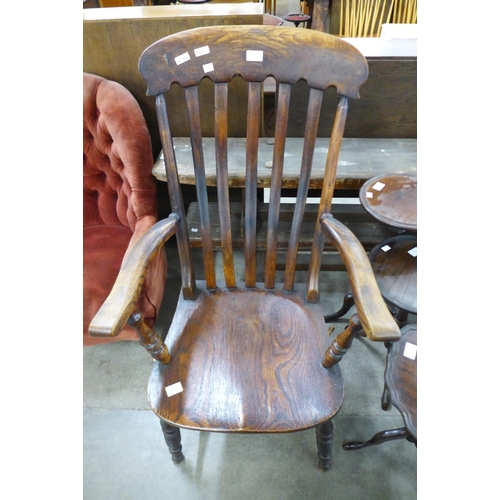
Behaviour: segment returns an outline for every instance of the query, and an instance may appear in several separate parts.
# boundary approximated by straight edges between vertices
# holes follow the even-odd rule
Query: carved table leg
[[[383,431],[375,434],[369,441],[363,442],[352,442],[344,443],[341,447],[346,451],[357,450],[365,447],[380,444],[392,440],[405,438],[408,439],[411,435],[406,427],[401,428]]]
[[[181,438],[180,429],[176,427],[172,426],[168,424],[164,421],[160,419],[160,425],[161,425],[165,440],[167,444],[172,457],[173,462],[177,464],[182,462],[184,460],[184,456],[182,452]]]
[[[331,419],[317,426],[316,427],[316,437],[318,452],[319,463],[318,464],[320,468],[325,471],[329,470],[331,464],[333,444],[333,424]]]
[[[348,293],[344,298],[342,307],[336,312],[331,314],[324,317],[325,322],[328,323],[336,320],[344,316],[354,305],[354,297],[352,293]]]
[[[384,387],[381,402],[382,409],[385,411],[389,410],[392,404],[392,402],[390,392],[384,380]],[[387,350],[386,365],[386,371],[387,369],[387,361],[389,353],[392,347],[392,342],[390,341],[386,341],[388,342],[384,342],[384,344]]]

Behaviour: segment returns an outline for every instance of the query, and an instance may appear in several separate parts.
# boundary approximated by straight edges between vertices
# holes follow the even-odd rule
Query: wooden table
[[[411,324],[404,327],[401,331],[401,337],[399,341],[393,343],[388,355],[386,372],[385,373],[385,381],[391,395],[392,402],[402,415],[406,428],[414,439],[417,439],[417,324]]]
[[[377,176],[364,183],[360,191],[360,203],[366,211],[376,219],[392,227],[400,230],[417,232],[417,177],[409,175],[395,174],[383,175]]]
[[[340,154],[335,189],[360,189],[367,180],[380,175],[396,174],[417,175],[417,139],[380,139],[344,138]],[[229,183],[230,187],[245,188],[245,166],[246,140],[242,138],[229,138],[228,143],[229,159],[228,157]],[[284,163],[283,188],[297,188],[302,151],[303,138],[287,138]],[[194,185],[195,181],[190,142],[189,138],[175,138],[174,142],[175,152],[179,167],[179,181],[184,184]],[[257,177],[259,188],[270,188],[273,145],[271,139],[262,138],[259,142],[259,156]],[[309,189],[321,189],[324,175],[324,169],[329,138],[317,138]],[[215,149],[213,138],[204,138],[206,175],[208,186],[216,186]],[[165,167],[162,153],[161,152],[153,168],[153,174],[158,180],[166,182]]]
[[[386,301],[403,311],[395,318],[404,324],[408,313],[417,314],[417,236],[409,234],[403,234],[386,239],[374,247],[369,256],[378,286],[382,295]]]
[[[369,446],[382,444],[389,441],[403,438],[417,445],[417,324],[410,324],[401,329],[401,339],[392,343],[388,352],[385,376],[385,383],[390,393],[393,404],[400,412],[404,421],[404,427],[382,431],[375,434],[370,440],[363,442],[347,442],[342,445],[343,449],[347,451],[360,449]]]

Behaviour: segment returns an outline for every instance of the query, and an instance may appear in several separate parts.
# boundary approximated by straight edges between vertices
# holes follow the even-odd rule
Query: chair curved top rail
[[[223,31],[218,26],[196,28],[167,36],[148,47],[141,56],[139,62],[139,71],[147,82],[147,95],[152,96],[168,91],[174,82],[184,87],[198,85],[205,76],[219,82],[229,81],[237,74],[247,81],[262,81],[269,76],[280,75],[279,83],[292,84],[305,77],[310,87],[323,90],[333,85],[339,94],[352,98],[359,98],[359,88],[368,78],[368,67],[365,59],[355,47],[338,37],[317,31],[264,25],[225,27]],[[300,64],[294,64],[295,59],[300,59]],[[288,57],[283,57],[284,50]],[[231,51],[226,50],[231,45]]]

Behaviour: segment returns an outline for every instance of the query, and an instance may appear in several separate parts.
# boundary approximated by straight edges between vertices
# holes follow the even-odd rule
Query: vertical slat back
[[[307,200],[309,182],[311,174],[315,143],[319,122],[321,107],[323,96],[323,91],[316,89],[310,89],[309,101],[307,111],[306,124],[303,149],[300,172],[299,185],[297,191],[295,207],[287,252],[284,279],[284,289],[292,292],[294,283],[296,263],[299,247],[300,234]]]
[[[195,291],[195,281],[193,264],[187,224],[184,209],[183,199],[177,172],[175,154],[172,139],[164,94],[163,93],[156,95],[156,111],[158,119],[160,131],[160,135],[164,157],[170,202],[172,211],[180,215],[179,228],[177,232],[177,239],[178,245],[182,279],[182,292],[185,299],[190,299],[194,297]]]
[[[203,255],[205,274],[205,278],[208,289],[216,289],[216,277],[210,220],[209,213],[204,160],[198,94],[198,86],[192,86],[185,89],[189,125],[195,175],[196,179],[196,188],[199,210],[203,248]]]
[[[256,233],[257,211],[257,172],[258,150],[260,115],[261,93],[261,82],[249,82],[249,90],[247,124],[246,155],[245,201],[245,286],[251,288],[256,287]]]
[[[312,246],[308,278],[307,293],[307,302],[317,302],[319,299],[319,274],[324,241],[324,235],[321,228],[320,219],[322,215],[331,211],[331,203],[334,191],[337,166],[348,107],[348,101],[347,97],[342,96],[338,105],[335,118],[326,161],[325,173]]]
[[[290,97],[291,89],[291,85],[280,83],[278,87],[277,112],[276,118],[274,144],[272,174],[268,218],[268,227],[266,247],[265,277],[264,279],[266,288],[274,288],[275,284],[279,216],[281,187],[282,187],[284,156]]]
[[[147,83],[147,95],[158,95],[158,112],[172,208],[180,217],[180,228],[177,234],[182,268],[184,297],[194,296],[195,286],[188,232],[164,99],[161,95],[177,85],[185,89],[202,236],[205,273],[208,288],[216,288],[215,263],[210,222],[201,131],[209,116],[199,108],[200,100],[197,88],[208,77],[214,84],[214,133],[216,145],[217,191],[225,279],[228,287],[236,286],[229,207],[228,136],[229,85],[235,75],[248,85],[244,219],[245,287],[255,288],[257,280],[257,191],[259,131],[261,127],[263,82],[270,76],[274,77],[278,85],[273,161],[264,280],[265,288],[275,288],[280,202],[291,88],[301,80],[307,81],[310,92],[297,202],[293,219],[285,270],[285,290],[292,290],[301,227],[304,213],[323,91],[334,85],[341,97],[331,138],[324,183],[312,249],[307,294],[308,301],[316,301],[318,297],[318,278],[323,241],[320,223],[321,216],[330,210],[337,164],[347,109],[347,98],[359,98],[359,89],[368,77],[368,66],[362,54],[349,43],[326,33],[289,27],[259,26],[221,26],[197,28],[170,35],[154,43],[141,54],[139,69]]]
[[[230,218],[230,207],[229,194],[228,173],[227,138],[228,122],[227,116],[228,110],[228,83],[217,83],[215,86],[215,149],[217,176],[217,188],[222,254],[225,280],[227,288],[232,288],[236,287]]]

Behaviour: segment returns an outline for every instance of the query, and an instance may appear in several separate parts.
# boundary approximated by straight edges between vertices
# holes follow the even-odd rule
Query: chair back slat
[[[319,299],[319,275],[321,260],[321,256],[324,244],[324,235],[321,229],[320,222],[322,215],[331,211],[331,202],[333,197],[338,159],[347,115],[348,105],[348,99],[342,95],[338,105],[335,118],[326,161],[325,172],[322,191],[313,241],[312,246],[308,278],[307,297],[308,302],[317,302]]]
[[[249,87],[248,104],[247,123],[246,156],[245,200],[245,283],[246,287],[252,288],[256,286],[256,239],[257,217],[257,172],[258,150],[261,98],[261,82],[250,82]]]
[[[180,216],[179,227],[177,234],[177,238],[182,279],[182,292],[185,299],[190,299],[194,297],[196,288],[191,249],[189,242],[188,226],[185,215],[183,199],[179,181],[174,149],[172,139],[164,94],[162,93],[157,95],[156,100],[156,111],[158,119],[165,166],[170,201],[172,212],[176,213]]]
[[[300,234],[307,200],[309,182],[311,174],[314,150],[320,115],[323,96],[323,91],[316,89],[311,89],[310,92],[307,113],[299,183],[296,199],[292,224],[288,246],[286,259],[284,279],[284,289],[292,292],[294,283],[296,263],[299,247]]]
[[[222,255],[225,281],[228,288],[232,288],[236,287],[236,283],[234,267],[234,261],[232,245],[232,237],[230,219],[230,207],[228,173],[227,137],[228,125],[227,115],[228,109],[228,83],[217,83],[215,86],[215,154],[217,174],[217,194],[218,198]]]
[[[203,244],[203,254],[205,277],[208,289],[216,289],[216,277],[210,219],[209,214],[205,170],[201,129],[201,120],[199,108],[198,90],[198,86],[192,86],[185,89],[192,152],[194,169],[196,180],[196,188],[201,226],[201,233]]]
[[[268,224],[266,248],[265,275],[264,281],[266,288],[271,289],[275,286],[279,215],[280,205],[280,199],[282,184],[286,134],[287,129],[289,105],[291,90],[291,85],[280,83],[276,92],[278,94],[273,157],[272,164],[272,174],[268,218]]]

